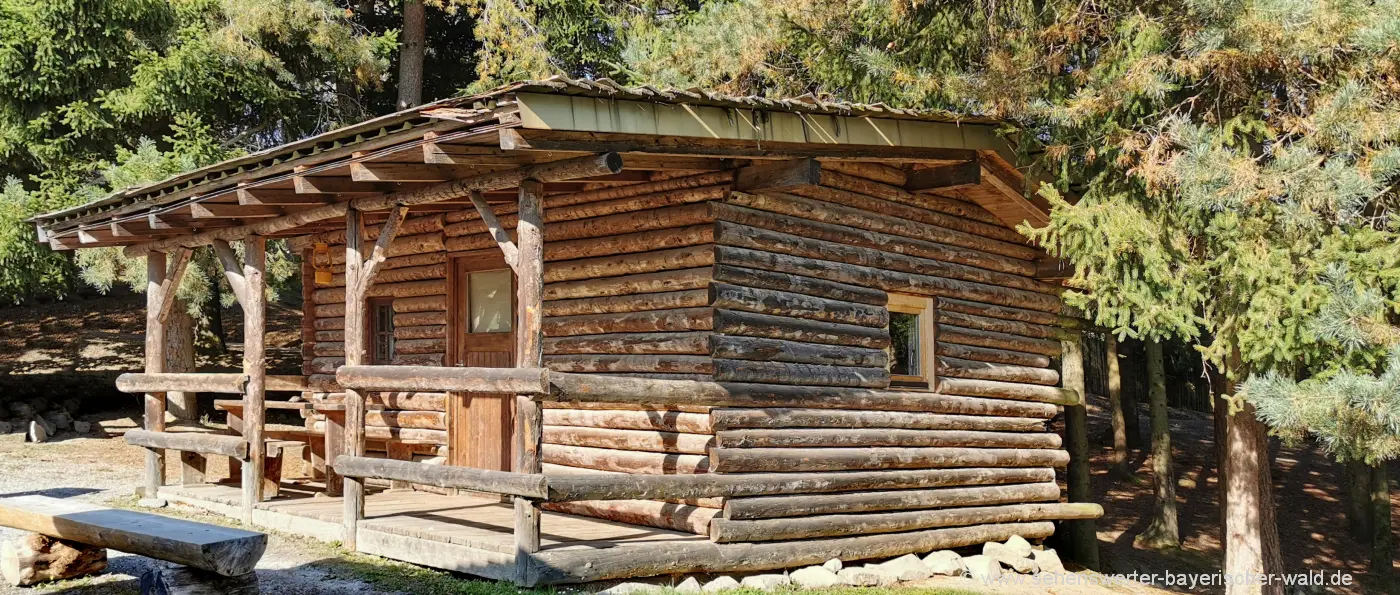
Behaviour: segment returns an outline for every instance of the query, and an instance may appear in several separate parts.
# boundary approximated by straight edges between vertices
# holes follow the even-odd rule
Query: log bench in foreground
[[[257,580],[250,575],[267,547],[267,536],[261,533],[166,517],[142,512],[113,509],[80,502],[35,495],[0,498],[0,525],[36,533],[72,543],[112,549],[176,563],[224,577],[239,577],[244,582]],[[42,557],[31,556],[25,559],[42,561]],[[72,576],[53,576],[54,580]]]

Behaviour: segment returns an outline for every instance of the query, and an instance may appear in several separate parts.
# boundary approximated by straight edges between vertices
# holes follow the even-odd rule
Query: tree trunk
[[[1124,369],[1120,374],[1120,385],[1122,396],[1122,408],[1124,412],[1124,429],[1126,444],[1129,450],[1142,448],[1144,444],[1138,412],[1139,396],[1144,393],[1143,384],[1144,371],[1141,342],[1135,341],[1118,345],[1119,351],[1124,354],[1124,361],[1120,362]],[[1130,378],[1130,384],[1122,382],[1123,377]]]
[[[1166,390],[1166,382],[1161,342],[1156,341],[1147,342],[1145,351],[1149,382],[1149,398],[1151,410],[1152,445],[1152,463],[1155,492],[1154,515],[1148,527],[1135,541],[1142,546],[1157,549],[1180,547],[1174,474],[1171,447]]]
[[[1229,406],[1224,397],[1227,391],[1227,383],[1222,370],[1214,369],[1210,376],[1211,387],[1213,394],[1212,398],[1214,443],[1216,459],[1216,470],[1218,491],[1219,529],[1218,539],[1223,545],[1226,540],[1227,498],[1226,487],[1226,441]]]
[[[422,0],[405,0],[403,7],[404,15],[404,25],[402,35],[402,44],[399,57],[398,109],[402,110],[422,103],[423,68],[425,48],[425,8]]]
[[[223,323],[222,286],[221,276],[216,276],[210,284],[211,295],[205,304],[206,312],[206,320],[211,336],[215,343],[219,354],[228,354],[227,337]]]
[[[1389,577],[1392,569],[1394,554],[1393,540],[1391,528],[1391,507],[1388,476],[1386,463],[1382,461],[1370,469],[1370,498],[1372,527],[1370,573],[1375,576],[1385,578]]]
[[[1282,565],[1270,468],[1267,429],[1255,416],[1255,407],[1245,402],[1240,409],[1227,417],[1225,424],[1225,470],[1224,493],[1226,549],[1224,572],[1236,576],[1266,573],[1276,574],[1282,572]],[[1241,581],[1248,584],[1231,584],[1227,586],[1226,595],[1236,595],[1260,593],[1281,594],[1283,590],[1280,584],[1260,585],[1252,581]],[[1238,389],[1235,385],[1229,387],[1232,392]]]
[[[1349,530],[1354,539],[1363,543],[1369,541],[1372,535],[1371,526],[1372,513],[1371,496],[1372,469],[1362,461],[1352,460],[1343,464],[1344,466],[1349,495],[1348,520]]]
[[[1128,469],[1128,450],[1126,420],[1126,414],[1123,404],[1123,394],[1118,353],[1118,340],[1110,334],[1105,341],[1105,368],[1108,400],[1110,407],[1113,450],[1110,459],[1112,472],[1125,476]]]
[[[166,325],[167,348],[166,359],[166,372],[179,373],[195,372],[195,348],[194,319],[189,313],[183,300],[176,300]],[[168,392],[167,397],[167,410],[177,419],[183,421],[193,421],[198,420],[197,394],[192,392]]]
[[[26,537],[4,543],[0,548],[0,573],[11,586],[29,586],[44,582],[75,578],[98,573],[107,568],[107,549],[79,543],[61,540],[32,532]]]

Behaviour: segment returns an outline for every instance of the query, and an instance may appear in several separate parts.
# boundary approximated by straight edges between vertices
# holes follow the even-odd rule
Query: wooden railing
[[[172,433],[141,430],[131,430],[126,433],[125,439],[129,444],[151,449],[172,450],[230,457],[242,461],[248,460],[249,443],[237,436],[191,432]]]
[[[116,386],[119,391],[133,393],[195,392],[229,394],[244,394],[249,380],[247,375],[236,373],[125,373],[116,378]],[[271,375],[266,377],[266,390],[276,392],[299,392],[307,390],[307,381],[303,376]]]

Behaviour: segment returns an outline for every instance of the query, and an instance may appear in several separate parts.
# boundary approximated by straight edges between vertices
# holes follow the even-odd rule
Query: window
[[[513,301],[512,274],[509,269],[470,272],[467,276],[467,292],[468,333],[507,333],[511,331],[514,317]]]
[[[889,349],[889,370],[892,387],[932,389],[934,384],[936,361],[934,339],[934,308],[932,298],[897,294],[890,294],[889,301],[891,347]]]
[[[371,363],[375,365],[383,365],[392,364],[395,354],[393,298],[384,299],[370,299],[368,306],[370,337],[370,355]]]

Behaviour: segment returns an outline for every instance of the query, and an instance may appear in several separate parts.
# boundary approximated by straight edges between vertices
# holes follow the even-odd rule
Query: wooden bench
[[[107,508],[82,502],[37,495],[0,498],[0,525],[48,536],[65,542],[121,551],[176,563],[223,577],[235,577],[231,581],[240,585],[257,584],[253,570],[267,548],[266,534],[133,511]],[[161,582],[163,578],[155,575],[151,580]]]
[[[322,433],[309,429],[280,429],[270,427],[265,430],[264,497],[269,499],[278,496],[283,475],[284,451],[305,447],[301,454],[304,467],[310,470],[306,477],[314,479],[324,474],[324,440]],[[231,432],[242,436],[242,417],[243,401],[234,399],[221,399],[214,402],[215,409],[227,412],[227,423]],[[312,403],[301,401],[266,401],[265,408],[302,411],[303,415],[313,407]],[[230,479],[239,477],[238,471],[241,467],[241,461],[229,459]]]

